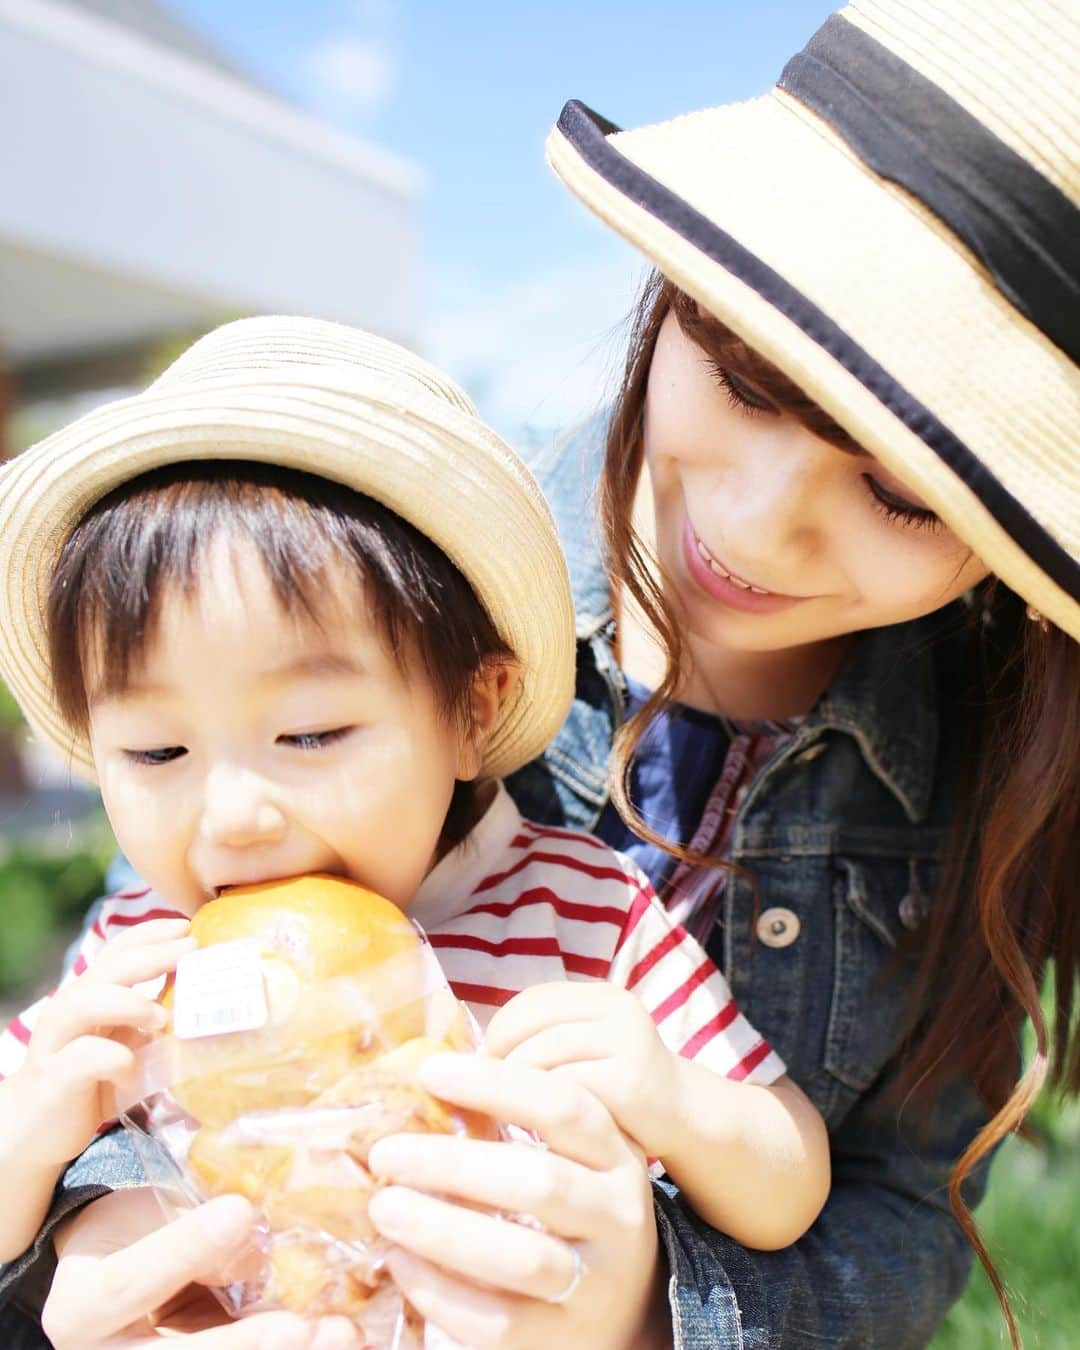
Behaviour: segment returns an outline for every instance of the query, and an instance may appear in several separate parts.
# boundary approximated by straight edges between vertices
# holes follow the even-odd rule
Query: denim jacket
[[[956,693],[958,614],[947,612],[908,624],[867,632],[817,706],[763,769],[738,807],[730,856],[757,879],[760,913],[747,879],[730,877],[713,950],[749,1020],[774,1046],[829,1124],[834,1186],[822,1215],[802,1240],[781,1252],[749,1251],[699,1220],[669,1181],[656,1183],[656,1216],[669,1276],[675,1350],[758,1350],[762,1347],[879,1347],[895,1350],[923,1346],[966,1282],[970,1261],[968,1247],[948,1208],[945,1186],[953,1162],[987,1117],[966,1082],[956,1082],[941,1095],[928,1122],[901,1117],[887,1096],[913,965],[902,957],[903,938],[923,922],[933,899],[956,790],[963,734]],[[610,643],[611,609],[586,502],[597,479],[604,434],[598,418],[535,467],[558,519],[574,585],[578,632],[577,698],[567,722],[545,754],[508,780],[522,812],[539,821],[590,829],[607,801],[607,762],[625,699]],[[141,1173],[122,1134],[98,1139],[66,1172],[38,1247],[4,1273],[7,1286],[48,1249],[47,1233],[59,1217],[109,1189],[139,1184]],[[770,945],[756,936],[771,911],[782,911],[783,943]],[[985,1181],[984,1168],[967,1188],[969,1204],[979,1198]]]

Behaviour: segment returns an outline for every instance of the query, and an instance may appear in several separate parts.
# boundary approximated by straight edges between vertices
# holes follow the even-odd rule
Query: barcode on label
[[[183,956],[177,966],[174,999],[174,1033],[180,1040],[257,1029],[266,1023],[268,1012],[260,955],[260,944],[252,939],[243,939],[193,951]]]
[[[192,1024],[197,1030],[197,1034],[207,1034],[221,1030],[234,1030],[239,1022],[244,1021],[251,1015],[244,1005],[238,1004],[229,1007],[197,1011],[192,1018]]]

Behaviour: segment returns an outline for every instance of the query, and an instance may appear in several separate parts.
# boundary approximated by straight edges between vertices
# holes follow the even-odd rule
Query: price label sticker
[[[239,939],[185,953],[177,964],[174,994],[174,1035],[181,1040],[260,1029],[268,1019],[268,1007],[262,970],[260,944],[254,939]]]

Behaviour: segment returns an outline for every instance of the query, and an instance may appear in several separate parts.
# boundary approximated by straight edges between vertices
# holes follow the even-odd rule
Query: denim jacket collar
[[[869,769],[891,790],[912,823],[924,820],[930,806],[938,754],[938,701],[935,688],[934,637],[941,629],[941,616],[934,614],[907,623],[861,632],[848,659],[811,714],[811,724],[847,732],[854,738]]]
[[[909,819],[917,823],[926,817],[933,791],[938,749],[937,697],[935,691],[934,637],[945,624],[954,622],[953,606],[948,611],[890,627],[868,630],[859,636],[848,659],[807,720],[804,736],[817,727],[845,732],[853,736],[868,768],[894,795]],[[601,557],[595,515],[595,490],[601,468],[607,416],[601,413],[580,426],[545,459],[532,465],[555,513],[570,572],[579,641],[599,640],[613,618],[609,589]]]

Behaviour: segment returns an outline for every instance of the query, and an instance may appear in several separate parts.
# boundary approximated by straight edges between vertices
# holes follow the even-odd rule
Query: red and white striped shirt
[[[666,1046],[731,1078],[769,1084],[785,1073],[783,1062],[740,1013],[724,978],[694,938],[670,917],[642,872],[628,858],[587,834],[541,826],[524,820],[502,785],[483,818],[461,845],[442,859],[425,879],[408,912],[424,929],[455,994],[465,1002],[483,1028],[498,1007],[527,987],[551,981],[606,981],[633,992],[649,1011]],[[176,916],[150,891],[109,897],[95,926],[86,934],[69,978],[87,968],[105,940],[135,923],[151,918]],[[20,1064],[42,1001],[14,1020],[0,1036],[0,1073],[8,1074]]]
[[[643,873],[632,861],[590,835],[525,822],[505,788],[500,787],[493,803],[465,842],[439,862],[424,881],[408,913],[424,928],[454,991],[485,1026],[496,1009],[526,987],[551,981],[606,981],[634,992],[650,1013],[666,1046],[734,1078],[769,1084],[785,1073],[784,1064],[737,1009],[727,982],[695,940],[669,916]]]

